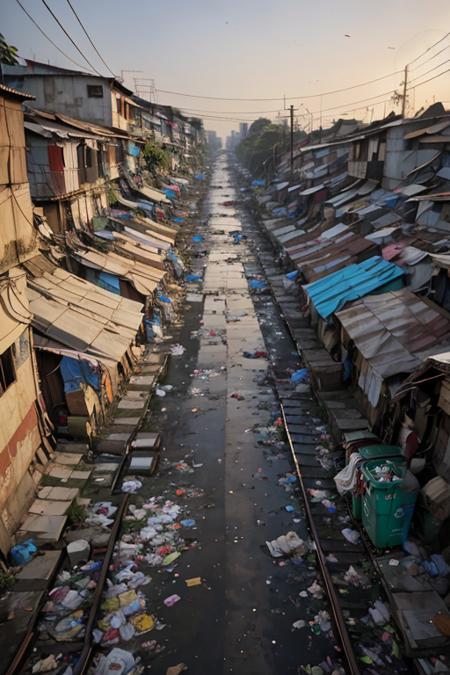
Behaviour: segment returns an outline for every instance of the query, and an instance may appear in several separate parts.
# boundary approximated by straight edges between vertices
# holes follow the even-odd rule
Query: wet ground
[[[187,349],[182,356],[173,356],[163,383],[174,387],[164,398],[154,398],[146,427],[162,433],[163,458],[157,475],[147,480],[134,501],[141,505],[149,496],[162,495],[184,506],[183,517],[195,520],[195,526],[181,530],[190,547],[172,568],[151,568],[152,583],[142,588],[147,598],[147,607],[166,627],[160,632],[150,634],[166,649],[157,656],[139,648],[139,654],[154,673],[165,673],[167,668],[183,661],[194,675],[217,672],[259,675],[303,672],[301,667],[322,662],[327,656],[336,657],[336,645],[331,631],[322,632],[318,625],[309,628],[308,621],[328,607],[325,600],[298,595],[317,578],[314,553],[304,557],[303,561],[274,560],[264,542],[294,529],[302,538],[308,539],[301,503],[294,487],[280,485],[278,481],[293,469],[286,446],[261,430],[277,419],[278,407],[268,372],[269,360],[244,358],[243,351],[268,350],[280,365],[295,367],[298,360],[289,337],[270,296],[252,297],[246,276],[259,271],[249,240],[234,244],[230,232],[243,228],[250,237],[249,224],[222,203],[236,197],[223,159],[215,169],[205,207],[210,221],[196,230],[205,240],[193,245],[192,271],[198,273],[204,267],[204,283],[189,290],[181,327],[172,331],[173,340]],[[166,608],[163,600],[174,593],[182,598],[174,607]],[[202,577],[202,585],[186,587],[185,579]],[[304,620],[307,626],[300,630],[293,628],[294,621]],[[187,489],[187,494],[176,496],[179,489]],[[207,249],[206,257],[194,254]]]

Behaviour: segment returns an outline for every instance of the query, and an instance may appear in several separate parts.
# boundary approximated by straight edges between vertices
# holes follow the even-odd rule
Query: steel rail
[[[320,539],[317,531],[312,513],[310,508],[308,496],[304,485],[300,466],[296,456],[293,444],[288,427],[287,420],[283,405],[280,400],[280,404],[284,426],[290,449],[305,505],[305,510],[308,520],[310,530],[315,544],[317,556],[323,579],[324,580],[334,619],[343,648],[343,650],[351,675],[360,675],[360,670],[357,663],[338,598],[326,562],[321,545]]]

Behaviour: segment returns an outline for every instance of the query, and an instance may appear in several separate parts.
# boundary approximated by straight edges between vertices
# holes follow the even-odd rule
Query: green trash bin
[[[381,444],[374,444],[361,447],[358,451],[361,456],[365,460],[385,459],[389,458],[394,459],[400,463],[405,462],[402,453],[401,447]],[[362,516],[362,496],[356,492],[352,492],[352,514],[356,519],[361,520]]]
[[[372,460],[363,463],[361,467],[362,475],[366,485],[366,490],[362,499],[362,520],[363,526],[372,542],[378,548],[387,548],[403,544],[407,539],[418,491],[408,492],[402,486],[402,480],[390,481],[380,481],[376,479],[375,467],[382,465],[388,465],[397,476],[404,478],[407,470],[405,466],[393,460]]]

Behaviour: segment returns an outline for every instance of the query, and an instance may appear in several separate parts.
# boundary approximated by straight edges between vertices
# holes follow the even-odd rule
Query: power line
[[[80,64],[62,50],[45,32],[33,17],[27,10],[19,0],[15,0],[20,7],[34,25],[40,32],[53,46],[55,48],[67,59],[72,63],[79,68],[84,69],[86,67]]]
[[[450,36],[450,32],[448,32],[440,39],[432,45],[426,49],[414,59],[407,64],[407,65],[411,65],[417,61],[425,55],[435,47],[442,42],[449,36]]]
[[[98,50],[83,24],[76,11],[70,1],[71,0],[67,0],[67,3],[75,16],[82,29],[99,58],[113,77],[117,77],[114,73],[109,67]]]
[[[46,0],[42,0],[42,2],[64,33],[68,38],[73,45],[83,58],[88,64],[94,72],[98,75],[102,77],[101,73],[93,66],[81,50],[76,43],[71,37],[47,3]]]
[[[450,72],[450,68],[446,70],[422,82],[417,83],[413,88],[417,88],[417,87],[427,83],[442,76],[443,75]]]
[[[250,111],[242,110],[227,111],[219,110],[214,110],[194,109],[181,106],[180,105],[180,109],[186,111],[202,113],[223,114],[221,113],[228,114],[270,114],[268,113],[276,114],[284,109],[280,108],[273,110],[254,110]]]
[[[158,92],[168,94],[191,98],[195,98],[211,100],[230,101],[247,101],[251,102],[260,101],[283,101],[284,99],[289,100],[318,98],[324,96],[340,93],[369,85],[396,75],[403,73],[403,69],[401,69],[374,79],[361,83],[338,89],[312,94],[271,98],[237,98],[225,97],[205,96],[179,92],[169,90],[157,89]]]
[[[450,59],[445,60],[447,61],[442,62],[436,66],[435,66],[424,73],[409,81],[408,84],[409,85],[425,76],[443,66],[449,63],[450,63]]]
[[[412,70],[417,70],[417,69],[422,67],[432,60],[450,48],[450,44],[440,50],[430,57],[427,60],[411,69]]]

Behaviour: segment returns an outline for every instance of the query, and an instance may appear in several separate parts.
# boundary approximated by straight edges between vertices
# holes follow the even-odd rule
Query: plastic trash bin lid
[[[358,451],[361,456],[366,460],[372,459],[387,458],[395,458],[402,457],[403,453],[401,447],[381,444],[375,444],[371,445],[360,447]]]

